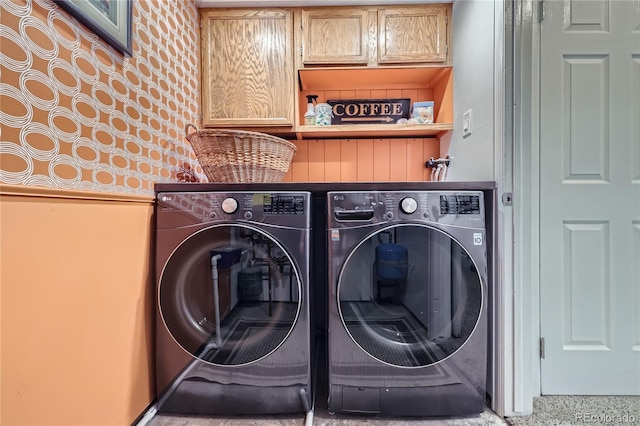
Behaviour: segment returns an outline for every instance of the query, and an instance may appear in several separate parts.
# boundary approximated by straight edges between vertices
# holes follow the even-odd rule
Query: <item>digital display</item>
[[[304,196],[277,196],[265,195],[263,202],[263,213],[267,215],[304,214]]]
[[[475,195],[440,195],[440,210],[441,214],[480,214],[480,197]]]

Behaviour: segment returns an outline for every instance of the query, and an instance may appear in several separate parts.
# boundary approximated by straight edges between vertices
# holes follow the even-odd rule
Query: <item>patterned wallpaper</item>
[[[132,57],[122,55],[50,0],[0,0],[0,183],[105,192],[153,195],[153,181],[172,181],[186,162],[201,179],[205,178],[184,135],[186,124],[199,124],[199,48],[198,11],[192,0],[133,0],[132,35]]]

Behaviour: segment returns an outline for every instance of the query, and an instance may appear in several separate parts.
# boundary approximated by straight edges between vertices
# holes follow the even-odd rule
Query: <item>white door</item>
[[[640,236],[640,0],[544,0],[545,16],[541,25],[540,174],[540,247],[541,335],[544,340],[544,357],[541,361],[541,390],[543,394],[640,395]]]

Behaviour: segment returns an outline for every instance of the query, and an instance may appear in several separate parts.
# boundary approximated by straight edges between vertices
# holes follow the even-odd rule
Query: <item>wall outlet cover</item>
[[[463,114],[462,127],[463,138],[464,137],[469,136],[472,132],[472,110],[470,109]]]

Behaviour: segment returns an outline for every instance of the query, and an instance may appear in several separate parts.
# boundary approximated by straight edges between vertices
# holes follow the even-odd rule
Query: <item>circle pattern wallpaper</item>
[[[206,180],[185,137],[186,124],[199,125],[199,24],[197,8],[191,0],[133,0],[132,21],[132,57],[121,54],[51,0],[0,0],[0,149],[0,183],[6,184],[129,194],[153,195],[153,182],[171,182],[185,168],[193,170],[198,179]]]

